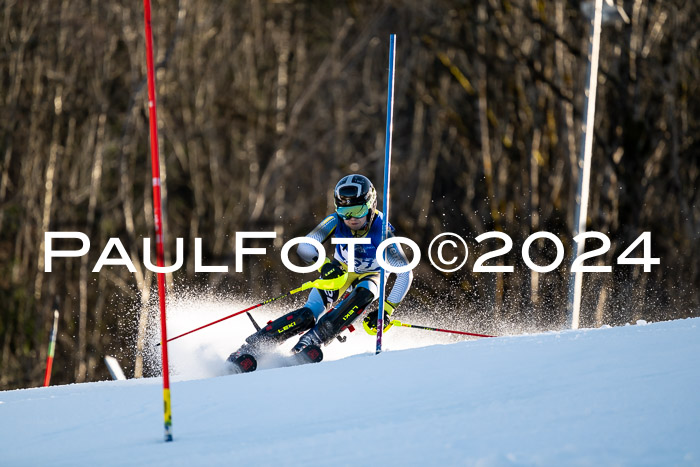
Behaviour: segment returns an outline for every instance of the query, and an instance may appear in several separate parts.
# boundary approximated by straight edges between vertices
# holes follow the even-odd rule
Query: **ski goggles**
[[[361,218],[366,216],[369,212],[369,207],[366,203],[361,205],[349,206],[340,206],[336,208],[336,211],[339,216],[344,219]]]

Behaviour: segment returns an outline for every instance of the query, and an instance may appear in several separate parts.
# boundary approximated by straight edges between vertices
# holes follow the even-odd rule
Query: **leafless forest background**
[[[397,33],[397,43],[391,220],[400,234],[412,238],[424,249],[439,232],[455,232],[466,237],[471,251],[466,267],[454,274],[440,274],[424,259],[416,271],[414,287],[398,312],[427,324],[442,320],[477,331],[506,332],[510,329],[560,329],[565,323],[586,64],[588,25],[577,2],[529,0],[431,1],[264,1],[154,0],[153,15],[162,175],[165,199],[167,263],[174,260],[176,236],[185,238],[185,267],[169,278],[175,294],[182,287],[248,297],[251,304],[307,281],[284,269],[278,256],[282,242],[308,232],[332,207],[331,188],[341,175],[358,171],[371,177],[382,192],[389,33]],[[0,389],[41,385],[55,297],[61,313],[53,383],[107,379],[103,355],[117,355],[131,376],[144,373],[136,337],[146,324],[155,293],[155,277],[142,266],[142,238],[153,235],[143,11],[141,1],[59,0],[1,1],[0,98]],[[700,305],[700,209],[697,202],[700,183],[700,3],[692,1],[623,0],[630,21],[603,27],[588,229],[607,233],[613,246],[598,262],[613,265],[613,274],[586,273],[581,326],[698,316]],[[534,231],[554,232],[566,245],[566,259],[554,273],[532,274],[519,255],[522,243]],[[91,239],[91,251],[85,257],[53,260],[53,273],[44,273],[45,231],[82,231]],[[475,258],[501,244],[477,245],[473,238],[494,229],[513,237],[514,247],[499,263],[515,266],[515,273],[471,273]],[[275,230],[279,236],[267,257],[248,260],[243,273],[234,273],[234,232]],[[617,266],[614,259],[644,231],[652,232],[652,254],[662,262],[644,274],[639,266]],[[90,272],[110,237],[120,237],[138,270],[132,274],[124,267],[106,267],[98,274]],[[205,264],[230,265],[229,274],[194,274],[194,237],[202,237]],[[531,256],[542,265],[554,259],[553,247],[534,244]]]

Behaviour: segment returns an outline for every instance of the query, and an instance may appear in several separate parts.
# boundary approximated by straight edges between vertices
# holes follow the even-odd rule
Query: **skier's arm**
[[[334,213],[328,216],[305,237],[313,238],[323,244],[333,233],[337,226],[338,218]],[[318,258],[318,252],[313,245],[306,243],[300,243],[297,248],[297,255],[308,265],[313,264]]]
[[[396,274],[396,279],[391,291],[386,300],[392,308],[392,311],[404,298],[410,288],[413,278],[413,272],[412,270]],[[387,254],[386,258],[388,263],[393,267],[401,267],[410,264],[402,249],[400,244],[393,244],[386,250]],[[390,238],[395,235],[390,234]]]

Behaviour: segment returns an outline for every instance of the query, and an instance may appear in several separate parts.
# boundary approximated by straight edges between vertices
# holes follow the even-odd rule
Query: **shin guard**
[[[289,338],[302,333],[312,328],[315,323],[315,318],[311,309],[304,307],[287,314],[269,323],[263,327],[257,332],[246,339],[247,343],[256,348],[263,346],[279,344]]]
[[[317,333],[323,344],[327,344],[356,319],[361,316],[365,309],[374,299],[374,294],[369,290],[363,287],[358,287],[337,307],[321,317],[318,322],[316,329]]]

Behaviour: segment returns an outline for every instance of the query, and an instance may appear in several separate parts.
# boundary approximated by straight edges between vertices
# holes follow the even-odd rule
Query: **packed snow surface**
[[[320,364],[281,368],[268,367],[251,374],[218,376],[219,358],[212,349],[184,350],[171,343],[176,376],[172,382],[173,442],[163,442],[162,382],[160,378],[81,384],[0,392],[0,466],[148,465],[534,465],[700,465],[700,370],[696,359],[700,352],[700,318],[650,324],[482,339],[416,348],[400,344],[375,357],[370,339],[351,333],[347,344],[334,343],[326,349],[329,358]],[[430,332],[402,329],[391,329],[385,336],[387,349],[394,343]],[[197,366],[195,357],[206,353],[201,367],[209,370],[188,374],[187,367]],[[345,345],[357,355],[332,355]],[[180,353],[192,356],[192,361],[176,363]]]

